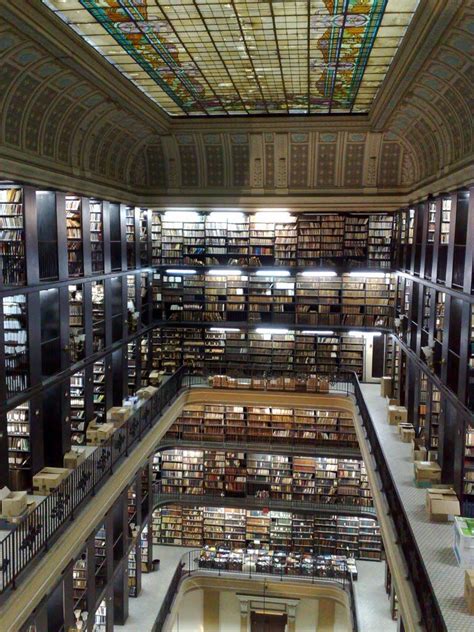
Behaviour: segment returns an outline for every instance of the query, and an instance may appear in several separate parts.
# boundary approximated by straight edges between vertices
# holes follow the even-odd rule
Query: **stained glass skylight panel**
[[[166,0],[42,0],[45,4],[165,111],[172,116],[272,114],[364,113],[368,112],[415,11],[419,0],[246,0]]]

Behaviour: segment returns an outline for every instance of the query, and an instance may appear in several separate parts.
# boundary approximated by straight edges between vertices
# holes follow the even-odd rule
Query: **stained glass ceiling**
[[[42,0],[50,8],[167,113],[173,116],[191,116],[265,114],[330,114],[367,113],[384,78],[417,6],[419,0],[246,0],[71,0]]]

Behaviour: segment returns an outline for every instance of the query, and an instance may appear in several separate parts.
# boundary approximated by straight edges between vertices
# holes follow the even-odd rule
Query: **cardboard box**
[[[388,401],[388,405],[391,406],[400,406],[400,402],[398,398],[389,398]]]
[[[433,484],[439,483],[441,479],[441,469],[437,462],[423,461],[414,461],[414,467],[415,483],[417,487],[431,488]]]
[[[107,412],[107,421],[117,422],[121,424],[128,420],[133,414],[133,409],[129,406],[111,407]]]
[[[27,495],[26,491],[19,491],[17,492],[10,492],[9,497],[2,499],[2,514],[7,517],[13,517],[18,516],[22,514],[26,511],[27,507]]]
[[[6,498],[11,494],[11,490],[6,486],[5,486],[1,489],[0,490],[0,508],[1,506],[1,502],[2,502],[4,498]]]
[[[74,469],[78,467],[81,463],[85,461],[86,455],[86,451],[82,448],[72,448],[69,452],[65,453],[63,463],[65,468]]]
[[[99,424],[95,422],[90,422],[87,428],[86,435],[87,443],[91,445],[100,445],[107,439],[112,435],[116,427],[113,423],[105,423]]]
[[[474,615],[474,570],[465,570],[464,595],[465,601],[469,614]]]
[[[456,516],[454,520],[454,552],[459,565],[462,568],[470,570],[474,569],[474,518],[467,518]]]
[[[411,443],[411,442],[415,437],[415,431],[412,425],[408,427],[407,425],[403,424],[401,429],[400,430],[400,435],[402,442],[407,443]]]
[[[150,384],[154,386],[158,386],[161,382],[162,381],[162,377],[159,371],[155,370],[154,370],[150,372],[149,377]]]
[[[70,470],[66,468],[46,467],[33,476],[33,489],[42,493],[49,493],[59,485],[69,474]]]
[[[384,397],[391,397],[392,393],[392,378],[386,376],[381,378],[381,396]]]
[[[460,505],[455,491],[449,487],[444,489],[436,488],[427,489],[426,500],[426,508],[431,522],[447,522],[460,514]]]
[[[412,438],[412,456],[414,461],[424,461],[429,460],[427,457],[427,450],[424,444],[424,440],[420,438]]]
[[[390,425],[396,425],[407,422],[407,410],[405,407],[397,406],[388,406],[388,421]]]
[[[141,399],[147,400],[153,397],[158,390],[156,387],[152,386],[149,386],[138,389],[136,394],[140,400]]]
[[[317,390],[321,393],[328,393],[329,391],[329,381],[325,379],[320,378],[318,381]]]

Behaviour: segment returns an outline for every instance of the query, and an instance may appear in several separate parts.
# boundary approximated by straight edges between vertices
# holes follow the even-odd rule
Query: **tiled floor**
[[[380,385],[362,384],[361,388],[379,437],[385,456],[415,537],[449,632],[474,632],[474,618],[468,614],[463,597],[464,572],[457,564],[453,551],[453,525],[429,522],[425,509],[426,490],[415,487],[413,480],[413,464],[411,456],[411,445],[401,442],[398,437],[398,429],[394,426],[389,426],[387,422],[387,400],[380,397]]]
[[[129,618],[124,626],[114,626],[115,629],[125,632],[150,632],[154,623],[169,585],[178,563],[183,555],[189,550],[185,547],[159,546],[154,545],[153,550],[154,559],[160,559],[160,567],[158,571],[142,575],[142,589],[138,598],[129,598]]]
[[[160,546],[153,547],[154,557],[160,559],[160,570],[156,572],[142,575],[142,590],[138,598],[131,598],[129,602],[129,617],[125,626],[115,626],[116,629],[125,632],[150,632],[159,610],[164,596],[179,561],[187,551],[194,550],[184,547]],[[359,630],[365,632],[396,632],[396,623],[391,620],[389,610],[389,602],[384,589],[384,563],[365,561],[357,562],[359,580],[354,584],[358,610]]]
[[[359,629],[362,632],[396,632],[397,628],[397,622],[392,620],[390,613],[390,603],[384,587],[385,577],[385,563],[366,561],[357,561],[358,577],[358,581],[354,582]]]

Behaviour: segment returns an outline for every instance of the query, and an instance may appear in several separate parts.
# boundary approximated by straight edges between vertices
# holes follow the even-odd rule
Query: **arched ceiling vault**
[[[32,180],[67,183],[81,191],[120,197],[126,192],[131,201],[168,195],[299,196],[409,196],[439,178],[455,181],[455,173],[465,174],[472,162],[473,144],[472,113],[472,46],[474,18],[468,2],[443,3],[437,2],[436,41],[429,47],[429,33],[424,22],[419,48],[429,52],[422,64],[411,50],[412,65],[404,70],[405,91],[394,93],[388,76],[370,117],[266,119],[170,120],[96,54],[37,3],[25,17],[17,4],[0,0],[0,153],[3,174]],[[438,33],[443,10],[451,16],[443,33]],[[66,46],[78,51],[73,62]],[[393,95],[382,110],[384,93]]]

